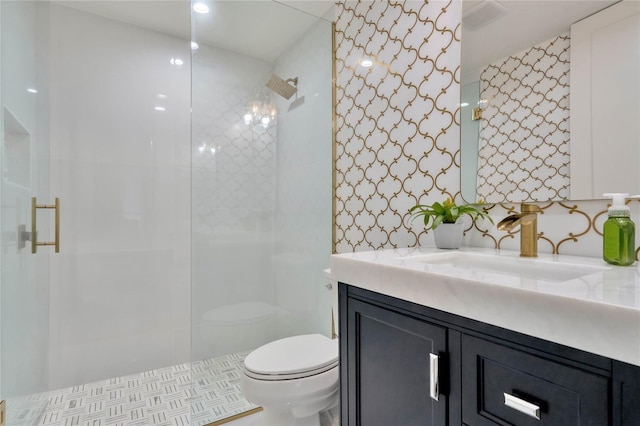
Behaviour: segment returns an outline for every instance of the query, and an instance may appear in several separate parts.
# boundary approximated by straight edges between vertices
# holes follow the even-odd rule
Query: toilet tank
[[[293,313],[314,310],[316,305],[316,288],[314,285],[317,274],[312,257],[304,254],[287,252],[277,254],[272,257],[272,261],[275,295],[274,299],[277,305],[289,313]]]

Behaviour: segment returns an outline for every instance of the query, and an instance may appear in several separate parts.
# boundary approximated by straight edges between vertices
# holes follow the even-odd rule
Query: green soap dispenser
[[[630,217],[629,207],[624,203],[629,194],[623,193],[606,193],[602,196],[612,198],[612,204],[608,211],[608,218],[605,222],[603,228],[603,258],[606,262],[614,265],[627,266],[633,264],[635,260],[635,226]]]

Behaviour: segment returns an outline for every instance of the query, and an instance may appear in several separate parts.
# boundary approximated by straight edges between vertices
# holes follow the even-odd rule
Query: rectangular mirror
[[[461,189],[463,198],[470,203],[480,200],[490,203],[600,199],[603,192],[640,192],[640,173],[637,166],[640,155],[640,78],[640,2],[629,0],[566,0],[544,1],[509,0],[463,0],[461,79]]]

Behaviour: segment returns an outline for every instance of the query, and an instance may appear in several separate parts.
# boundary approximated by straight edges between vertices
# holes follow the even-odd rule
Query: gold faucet
[[[520,224],[520,257],[537,257],[537,213],[541,211],[537,205],[521,203],[521,213],[508,216],[498,223],[497,228],[500,230],[511,231]]]

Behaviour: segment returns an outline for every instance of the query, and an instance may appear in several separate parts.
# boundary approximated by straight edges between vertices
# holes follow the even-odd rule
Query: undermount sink
[[[505,256],[473,253],[469,252],[455,251],[457,252],[435,253],[404,257],[404,261],[422,263],[428,271],[439,273],[444,273],[461,277],[472,278],[482,278],[491,281],[500,281],[504,279],[529,279],[544,282],[564,282],[602,272],[610,268],[584,264]]]

